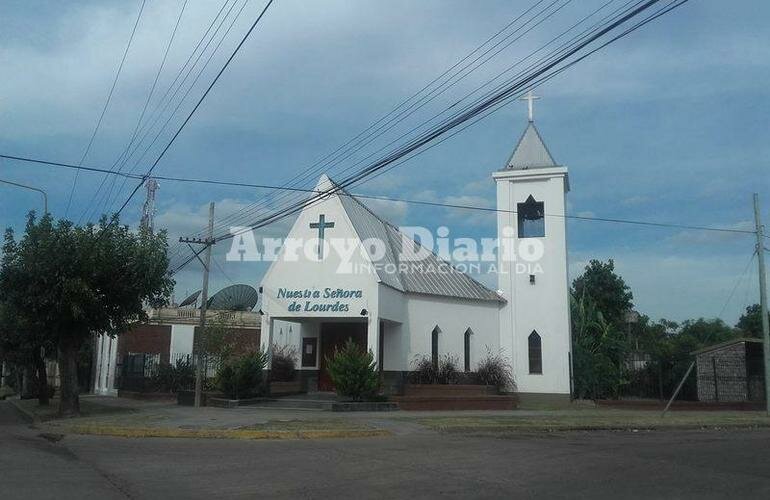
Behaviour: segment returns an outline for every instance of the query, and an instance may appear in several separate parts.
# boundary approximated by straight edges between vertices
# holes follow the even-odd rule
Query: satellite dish
[[[214,310],[239,311],[251,311],[257,303],[259,294],[255,288],[251,286],[243,284],[236,284],[225,288],[213,295],[207,302],[207,308]]]
[[[201,293],[201,290],[199,290],[190,295],[181,302],[178,307],[182,307],[187,306],[193,304],[195,304],[197,300]]]

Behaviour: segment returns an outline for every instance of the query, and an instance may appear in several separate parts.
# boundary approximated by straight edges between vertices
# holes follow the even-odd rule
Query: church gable
[[[331,283],[344,283],[346,287],[364,287],[369,288],[376,285],[377,277],[366,254],[362,249],[361,241],[337,195],[330,195],[310,204],[301,211],[285,240],[277,259],[269,268],[263,280],[264,286],[273,286],[277,283],[295,288],[324,287]],[[324,175],[315,190],[322,191],[329,189],[328,179]]]

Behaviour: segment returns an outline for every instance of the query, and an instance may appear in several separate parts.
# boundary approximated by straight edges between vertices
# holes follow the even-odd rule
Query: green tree
[[[747,307],[739,319],[735,327],[741,331],[741,335],[746,337],[761,338],[763,334],[762,332],[761,309],[759,304],[754,304]],[[770,318],[770,313],[768,315]]]
[[[78,352],[94,333],[119,334],[127,330],[132,323],[146,320],[145,303],[157,308],[165,303],[173,288],[173,281],[167,273],[168,262],[166,236],[164,232],[154,235],[147,231],[131,232],[127,226],[121,226],[116,218],[109,220],[103,217],[98,225],[76,226],[65,220],[54,221],[48,214],[39,220],[30,212],[24,235],[19,241],[14,241],[12,232],[7,237],[0,274],[0,292],[4,301],[28,323],[44,325],[48,341],[57,347],[61,387],[59,413],[63,415],[79,414],[77,367]]]
[[[589,398],[594,399],[618,397],[622,387],[626,382],[625,363],[629,346],[624,333],[606,320],[602,312],[589,296],[584,292],[582,296],[571,296],[571,312],[573,335],[573,366],[575,393],[578,398]]]
[[[712,345],[728,341],[736,337],[736,330],[726,324],[720,319],[708,319],[700,318],[696,320],[687,320],[681,323],[679,330],[669,338],[669,356],[673,359],[683,359],[688,358],[693,351]]]
[[[615,273],[615,267],[613,259],[603,262],[593,258],[585,268],[583,274],[573,281],[573,293],[575,297],[587,297],[601,312],[604,320],[615,327],[622,327],[625,323],[625,315],[633,306],[633,294],[622,278]]]
[[[3,353],[3,358],[25,371],[28,367],[35,376],[33,381],[40,406],[45,406],[49,404],[49,393],[47,380],[46,357],[56,352],[56,346],[51,339],[45,324],[38,315],[28,314],[26,310],[18,309],[19,302],[12,299],[16,291],[0,286],[0,349]],[[0,263],[0,284],[9,277],[6,271],[10,269],[17,254],[17,247],[12,230],[7,228],[3,248],[3,257]]]

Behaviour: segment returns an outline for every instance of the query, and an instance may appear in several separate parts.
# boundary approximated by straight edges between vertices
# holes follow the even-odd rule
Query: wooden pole
[[[665,415],[672,403],[678,395],[686,380],[695,365],[695,361],[692,361],[685,374],[679,383],[674,393],[668,402],[666,406],[663,411],[661,416],[665,416]]]
[[[767,291],[766,274],[764,256],[764,229],[761,221],[760,212],[759,195],[754,192],[753,199],[757,245],[756,252],[757,250],[759,272],[760,310],[762,326],[762,333],[764,357],[764,382],[765,388],[766,410],[767,414],[770,415],[770,326],[768,318]]]
[[[207,237],[205,240],[194,238],[180,238],[179,241],[187,244],[193,243],[205,245],[205,256],[204,260],[200,260],[204,268],[201,295],[201,301],[199,327],[194,331],[193,348],[193,356],[195,367],[195,379],[194,402],[195,407],[200,407],[202,403],[203,371],[204,354],[201,348],[201,336],[205,335],[208,295],[209,272],[211,257],[211,248],[215,242],[213,237],[214,215],[214,210],[215,204],[211,201],[209,209],[209,220]],[[196,251],[195,255],[196,257],[200,254]]]

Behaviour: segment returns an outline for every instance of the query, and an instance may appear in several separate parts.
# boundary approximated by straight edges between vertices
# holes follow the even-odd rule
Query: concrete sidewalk
[[[751,428],[770,427],[770,419],[761,412],[674,412],[663,417],[656,411],[580,408],[565,410],[453,411],[425,412],[335,412],[299,409],[274,409],[260,406],[231,408],[179,406],[173,403],[84,395],[81,402],[83,413],[80,417],[60,420],[52,419],[56,403],[49,409],[41,409],[32,401],[13,402],[37,419],[39,428],[52,433],[68,433],[139,437],[187,437],[255,439],[345,437],[449,433],[486,433],[497,434],[583,430],[630,430]]]

